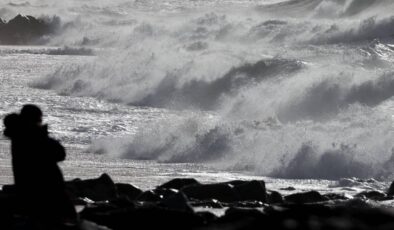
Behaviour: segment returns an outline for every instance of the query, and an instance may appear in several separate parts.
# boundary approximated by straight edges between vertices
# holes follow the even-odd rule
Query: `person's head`
[[[20,118],[19,120],[19,115],[15,113],[11,113],[13,114],[9,114],[4,118],[3,123],[5,127],[4,134],[5,136],[10,138],[14,136],[14,135],[17,131],[17,127],[19,124]]]
[[[21,119],[25,122],[30,124],[41,125],[42,121],[42,118],[43,114],[41,110],[38,106],[31,104],[27,104],[22,107],[20,114]]]

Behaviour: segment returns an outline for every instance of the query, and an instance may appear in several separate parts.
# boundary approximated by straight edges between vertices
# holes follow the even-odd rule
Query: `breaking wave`
[[[35,84],[36,87],[47,89],[57,89],[60,93],[65,94],[89,96],[100,96],[110,100],[123,102],[131,105],[160,107],[183,108],[215,109],[219,106],[220,100],[224,97],[229,97],[240,92],[243,88],[257,84],[262,81],[275,77],[293,74],[302,68],[302,63],[294,60],[276,59],[268,59],[266,60],[261,60],[255,63],[246,63],[239,66],[231,68],[223,75],[212,80],[196,79],[191,79],[187,82],[181,82],[191,74],[187,69],[164,74],[163,78],[154,82],[157,79],[143,79],[144,82],[149,82],[152,84],[144,86],[140,82],[140,76],[125,78],[124,75],[111,75],[105,70],[100,74],[104,83],[100,84],[94,76],[89,77],[90,73],[95,70],[88,67],[79,67],[72,71],[69,69],[62,69],[47,77],[47,80]],[[129,86],[145,87],[140,89],[144,94],[138,94],[112,95],[115,90],[126,91]],[[191,66],[187,68],[197,68],[197,66]]]
[[[319,123],[303,122],[295,124],[284,124],[272,118],[263,120],[223,122],[219,117],[207,117],[203,114],[192,114],[176,120],[155,123],[143,128],[135,135],[119,139],[100,139],[93,143],[91,151],[102,154],[108,154],[122,158],[144,160],[152,160],[168,163],[185,163],[194,162],[203,163],[226,170],[246,171],[261,175],[267,175],[284,178],[291,178],[338,179],[343,177],[374,178],[384,179],[391,177],[394,164],[392,153],[392,131],[391,121],[386,117],[360,107],[355,107],[343,114],[341,120],[337,120],[323,124]],[[356,116],[351,122],[344,122]]]
[[[52,39],[48,44],[91,47],[103,49],[91,63],[63,67],[31,84],[35,87],[54,90],[60,94],[93,97],[134,106],[147,106],[178,110],[184,114],[177,120],[162,121],[140,129],[135,135],[123,138],[93,141],[91,151],[133,159],[155,160],[163,162],[199,162],[231,170],[243,170],[262,175],[290,178],[313,178],[336,179],[342,177],[387,177],[392,167],[393,130],[392,121],[394,82],[392,67],[394,60],[393,14],[394,2],[386,0],[377,1],[355,0],[295,0],[261,4],[234,1],[224,6],[222,1],[214,1],[207,5],[206,1],[181,2],[173,1],[167,6],[145,2],[126,3],[120,0],[100,7],[85,6],[68,9],[75,14],[87,13],[85,17],[65,17],[69,22],[63,34]]]
[[[295,99],[279,110],[278,114],[281,119],[287,121],[291,120],[310,119],[314,120],[325,119],[335,116],[342,110],[348,106],[354,104],[361,104],[365,106],[374,107],[394,96],[394,73],[388,73],[375,79],[366,81],[356,85],[350,85],[345,81],[349,79],[328,79],[313,85],[307,89],[304,95],[300,98]]]

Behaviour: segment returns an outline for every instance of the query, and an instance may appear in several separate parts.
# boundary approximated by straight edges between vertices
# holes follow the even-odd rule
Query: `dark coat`
[[[16,118],[12,118],[4,121],[5,125],[4,135],[11,139],[12,162],[16,191],[25,210],[38,218],[42,218],[56,222],[60,222],[71,219],[75,219],[77,215],[73,205],[66,193],[65,183],[63,175],[57,163],[64,160],[66,155],[65,150],[59,142],[49,136],[47,126],[42,126],[26,123]]]
[[[47,193],[65,189],[63,175],[57,163],[65,159],[65,151],[63,147],[59,142],[48,136],[47,127],[24,126],[17,136],[16,134],[12,139],[12,161],[15,184],[19,192],[25,193],[25,190],[32,192],[31,186],[33,186],[38,193]]]

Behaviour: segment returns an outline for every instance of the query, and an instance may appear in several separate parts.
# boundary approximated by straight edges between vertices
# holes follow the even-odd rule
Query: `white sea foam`
[[[36,87],[54,90],[62,95],[87,96],[135,106],[160,107],[175,110],[190,110],[182,116],[160,121],[143,128],[128,137],[93,142],[92,150],[127,158],[156,160],[163,162],[202,162],[222,168],[250,171],[260,175],[271,175],[288,178],[317,178],[336,179],[342,177],[386,177],[390,174],[394,133],[392,116],[394,89],[394,74],[391,69],[394,54],[392,33],[394,5],[393,1],[327,0],[292,0],[278,3],[233,1],[163,1],[159,3],[147,1],[101,3],[94,6],[74,1],[70,3],[48,3],[65,24],[64,31],[50,40],[49,45],[70,45],[85,46],[105,49],[93,62],[82,65],[65,65],[31,84]],[[65,12],[59,11],[61,5],[67,7]],[[23,8],[26,12],[37,3]]]

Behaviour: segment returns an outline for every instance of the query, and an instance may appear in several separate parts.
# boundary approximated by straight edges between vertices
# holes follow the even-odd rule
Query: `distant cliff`
[[[7,22],[1,19],[0,20],[0,45],[30,45],[43,44],[48,40],[49,36],[57,32],[60,26],[60,18],[56,16],[51,18],[36,18],[32,16],[24,16],[19,14],[15,17]]]

